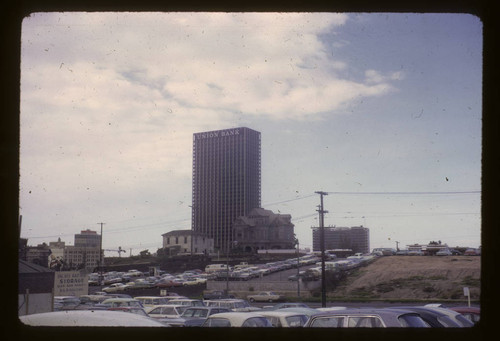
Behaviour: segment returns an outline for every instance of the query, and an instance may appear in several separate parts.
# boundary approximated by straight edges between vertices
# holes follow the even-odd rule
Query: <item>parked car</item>
[[[116,327],[120,326],[125,327],[166,327],[166,325],[149,317],[141,316],[137,314],[128,314],[121,311],[73,310],[75,311],[62,311],[42,313],[20,316],[19,318],[22,323],[32,326],[76,327],[86,327],[90,326],[95,327]]]
[[[268,319],[271,323],[273,327],[303,327],[308,320],[309,317],[305,314],[289,311],[274,310],[274,311],[264,311],[258,312]]]
[[[454,254],[449,250],[447,249],[443,249],[445,250],[441,250],[437,252],[436,253],[437,256],[450,256]]]
[[[155,287],[162,288],[179,287],[183,285],[183,283],[176,279],[164,278],[160,278],[154,285]]]
[[[125,284],[125,290],[132,290],[137,289],[150,288],[155,286],[151,283],[142,278],[139,278]]]
[[[110,285],[116,283],[122,283],[122,278],[120,277],[113,277],[109,276],[111,277],[104,277],[103,284],[106,285]]]
[[[187,307],[188,306],[176,305],[172,305],[169,304],[165,305],[161,305],[159,306],[146,308],[145,310],[150,317],[160,320],[164,320],[168,318],[179,318]]]
[[[54,302],[53,307],[54,311],[65,310],[71,310],[75,309],[82,304],[82,303],[78,297],[74,296],[55,296],[54,298]]]
[[[421,327],[431,327],[417,313],[409,311],[399,310],[377,309],[348,309],[336,311],[325,312],[311,316],[305,327],[318,327],[337,328],[368,327],[375,328],[398,327],[410,327],[414,328]]]
[[[128,285],[121,283],[114,283],[109,286],[102,289],[103,292],[107,293],[125,291],[128,287]]]
[[[223,299],[226,298],[235,298],[235,296],[230,294],[227,294],[223,291],[219,291],[215,290],[217,291],[208,292],[204,293],[203,296],[203,300]]]
[[[464,252],[464,255],[469,256],[479,256],[481,254],[479,250],[477,249],[470,248],[468,249]]]
[[[309,306],[307,304],[298,302],[285,302],[283,303],[279,303],[273,306],[265,307],[263,307],[263,309],[268,310],[277,310],[287,308],[297,307],[300,308],[309,308]]]
[[[161,296],[137,296],[133,298],[141,302],[144,307],[153,307],[159,305],[164,305],[169,303],[169,299]]]
[[[288,311],[300,313],[306,315],[310,317],[311,316],[316,314],[321,313],[321,311],[317,309],[312,308],[298,307],[289,307],[285,308],[281,308],[280,311]]]
[[[480,308],[476,307],[451,307],[447,309],[449,309],[457,312],[461,314],[470,321],[475,324],[479,322],[480,320]]]
[[[247,298],[250,302],[271,302],[283,300],[284,298],[283,296],[271,291],[264,291],[254,295],[248,295]]]
[[[471,321],[466,318],[461,314],[453,310],[447,308],[441,307],[430,307],[432,310],[440,312],[446,315],[455,322],[461,327],[472,327],[475,325]]]
[[[196,299],[191,299],[185,298],[183,299],[174,299],[169,301],[168,304],[173,304],[187,306],[205,306],[204,302],[202,300]]]
[[[187,307],[179,318],[169,318],[164,320],[163,322],[171,326],[194,327],[198,327],[202,325],[208,316],[219,313],[226,312],[230,312],[231,310],[226,308],[214,307]]]
[[[247,312],[261,310],[261,308],[256,307],[252,307],[246,300],[240,299],[220,299],[216,300],[209,300],[205,301],[205,305],[211,307],[220,307],[227,308],[233,311],[240,312]]]
[[[100,303],[106,299],[111,298],[107,296],[109,295],[81,295],[79,298],[81,303],[84,304],[93,304]]]
[[[261,315],[257,313],[253,312],[229,312],[223,313],[216,314],[209,316],[203,324],[202,327],[272,327],[272,326],[268,319]]]
[[[462,327],[454,321],[447,315],[441,312],[433,310],[427,307],[417,306],[405,306],[403,307],[395,307],[391,309],[395,309],[407,311],[411,311],[416,313],[427,323],[434,328],[457,328]]]
[[[118,307],[135,307],[144,308],[144,307],[141,302],[135,299],[129,298],[110,298],[105,300],[101,303],[103,306],[107,306],[111,308]]]

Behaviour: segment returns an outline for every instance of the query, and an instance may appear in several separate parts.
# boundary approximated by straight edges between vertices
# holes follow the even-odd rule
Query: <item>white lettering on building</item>
[[[230,136],[239,135],[239,129],[232,129],[228,130],[218,131],[203,133],[195,134],[195,139],[203,139],[214,138]]]

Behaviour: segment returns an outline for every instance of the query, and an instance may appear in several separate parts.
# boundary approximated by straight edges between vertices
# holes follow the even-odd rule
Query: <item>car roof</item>
[[[325,316],[325,317],[329,316],[348,315],[356,316],[357,315],[378,315],[382,317],[389,317],[400,316],[404,314],[416,314],[416,313],[403,308],[392,308],[388,309],[382,308],[351,308],[347,309],[327,311],[323,311],[319,313],[312,316],[313,317]]]
[[[278,310],[266,311],[263,310],[259,311],[259,313],[260,315],[267,316],[284,317],[300,315],[305,315],[307,314],[295,311],[284,311]]]
[[[164,296],[138,296],[134,297],[134,299],[150,299],[165,298]]]
[[[134,298],[120,297],[111,297],[113,298],[109,298],[103,301],[103,303],[110,302],[124,302],[139,301]]]
[[[298,307],[287,307],[289,308],[283,308],[278,310],[281,311],[288,311],[302,313],[308,315],[312,315],[320,313],[320,311],[316,309],[312,308]],[[262,311],[264,311],[263,309]]]
[[[62,311],[42,313],[20,316],[19,318],[22,323],[32,326],[119,326],[123,326],[138,327],[142,326],[153,327],[165,327],[164,324],[151,318],[135,314],[128,313],[123,311],[99,310],[71,310],[69,311]]]
[[[254,317],[266,317],[262,315],[262,314],[254,312],[222,312],[224,313],[220,313],[214,314],[208,317],[209,319],[220,318],[228,319],[235,323],[236,324],[241,324],[246,320],[249,318]]]

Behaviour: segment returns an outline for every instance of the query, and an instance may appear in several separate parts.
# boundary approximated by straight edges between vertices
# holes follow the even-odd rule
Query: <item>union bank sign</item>
[[[194,138],[195,140],[206,139],[224,137],[239,135],[240,135],[240,131],[239,127],[234,129],[220,130],[218,131],[206,132],[194,134]]]

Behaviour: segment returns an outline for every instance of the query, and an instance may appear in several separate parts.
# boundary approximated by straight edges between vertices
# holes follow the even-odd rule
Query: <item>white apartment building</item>
[[[176,231],[171,231],[162,235],[163,239],[162,245],[166,252],[166,254],[172,255],[177,254],[209,254],[214,252],[214,239],[199,233],[194,232],[191,230],[174,230]]]

